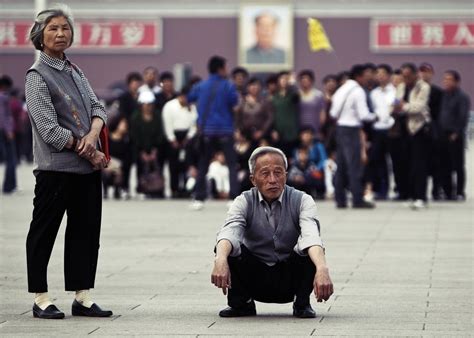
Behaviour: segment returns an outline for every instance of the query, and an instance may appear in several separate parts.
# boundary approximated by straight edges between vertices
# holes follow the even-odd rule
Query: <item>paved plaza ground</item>
[[[327,258],[335,288],[334,296],[327,303],[313,303],[318,315],[316,319],[296,319],[291,316],[291,304],[281,305],[257,303],[257,318],[221,319],[217,314],[227,301],[220,291],[210,284],[212,252],[216,232],[224,220],[226,209],[225,202],[208,202],[203,212],[188,211],[188,201],[105,201],[103,213],[103,225],[98,273],[93,297],[103,307],[114,311],[114,317],[103,319],[75,318],[70,315],[73,294],[64,292],[62,252],[65,226],[61,228],[49,266],[49,290],[57,306],[67,314],[64,320],[41,320],[32,318],[33,295],[27,294],[25,240],[31,218],[34,180],[29,166],[21,166],[18,172],[21,192],[12,196],[0,196],[0,337],[38,336],[199,336],[393,336],[471,336],[473,311],[473,191],[472,179],[468,183],[468,200],[463,203],[430,203],[426,210],[412,211],[401,203],[389,202],[378,203],[376,210],[336,210],[333,202],[318,202],[323,237],[327,248]],[[472,177],[472,164],[468,164],[468,180]],[[470,162],[474,153],[471,149],[467,156]],[[3,179],[3,166],[0,173]]]

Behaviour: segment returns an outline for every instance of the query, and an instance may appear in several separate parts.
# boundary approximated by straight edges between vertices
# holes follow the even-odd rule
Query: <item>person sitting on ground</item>
[[[321,168],[309,159],[310,155],[309,148],[301,147],[296,150],[293,163],[290,167],[288,174],[288,184],[297,189],[301,190],[318,199],[323,199],[325,192],[324,169],[324,160]]]
[[[229,169],[226,164],[225,154],[221,151],[217,151],[214,157],[213,161],[209,164],[209,170],[207,176],[210,186],[209,190],[215,199],[222,199],[224,200],[229,198],[230,185],[229,176]]]
[[[255,187],[243,193],[235,199],[230,208],[225,223],[217,235],[216,256],[210,281],[227,296],[229,306],[218,314],[222,317],[256,316],[255,301],[270,303],[284,303],[293,302],[293,316],[301,318],[313,318],[317,315],[310,305],[310,295],[313,289],[318,301],[328,300],[333,292],[333,287],[326,263],[323,245],[321,238],[315,203],[310,196],[286,185],[286,179],[288,163],[287,158],[281,150],[273,147],[259,147],[252,154],[249,160],[250,178]]]

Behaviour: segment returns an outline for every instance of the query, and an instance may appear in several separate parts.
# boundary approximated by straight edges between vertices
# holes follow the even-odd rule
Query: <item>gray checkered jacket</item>
[[[67,60],[54,59],[42,52],[40,59],[27,71],[25,91],[29,114],[32,122],[33,138],[33,149],[35,161],[35,172],[44,170],[85,174],[91,173],[93,169],[90,162],[78,156],[78,154],[64,147],[71,135],[80,139],[90,131],[92,116],[98,116],[106,122],[106,116],[104,108],[97,99],[82,71]]]

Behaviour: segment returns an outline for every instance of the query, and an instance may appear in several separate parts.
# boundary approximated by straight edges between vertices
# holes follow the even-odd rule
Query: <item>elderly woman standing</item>
[[[28,291],[36,294],[33,309],[34,317],[50,319],[64,318],[64,313],[53,305],[48,295],[47,268],[57,233],[63,216],[67,211],[67,225],[65,237],[64,261],[65,285],[66,291],[75,291],[76,295],[72,307],[72,315],[78,316],[101,317],[111,316],[112,312],[103,310],[90,300],[89,289],[94,287],[98,256],[101,219],[101,170],[108,164],[104,154],[97,149],[100,132],[106,121],[106,112],[93,92],[83,72],[68,60],[64,52],[72,43],[74,35],[73,19],[67,7],[58,7],[43,11],[38,14],[30,33],[30,38],[36,49],[41,51],[40,57],[27,73],[25,91],[27,104],[33,129],[35,168],[34,173],[36,179],[33,216],[26,243],[27,253]]]

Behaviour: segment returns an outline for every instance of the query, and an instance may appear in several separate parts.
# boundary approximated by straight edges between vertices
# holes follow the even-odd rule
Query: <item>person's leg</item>
[[[6,166],[5,170],[5,174],[3,184],[3,189],[2,189],[4,193],[11,193],[17,187],[16,176],[16,159],[15,140],[9,140],[3,132],[0,132],[2,140],[0,141],[4,143],[5,159]]]
[[[292,280],[293,292],[295,296],[295,305],[299,307],[305,306],[310,304],[310,296],[313,290],[313,283],[316,271],[314,264],[308,256],[304,257],[300,256],[295,253],[293,253],[290,259]]]
[[[379,167],[379,171],[378,175],[380,182],[380,189],[379,194],[382,199],[386,199],[388,196],[389,187],[388,164],[387,158],[388,152],[387,139],[388,139],[387,135],[387,131],[383,131],[379,134],[380,140],[380,161],[381,163]]]
[[[400,138],[398,137],[388,137],[388,151],[391,159],[392,167],[393,174],[395,183],[395,190],[398,194],[400,199],[401,195],[401,185],[402,187],[401,179],[402,181],[401,174],[401,147],[399,142]]]
[[[346,186],[347,188],[347,166],[346,159],[344,155],[344,149],[347,147],[344,141],[346,136],[343,130],[339,129],[336,130],[337,136],[337,142],[336,163],[337,167],[335,175],[334,183],[335,191],[335,198],[337,206],[343,207],[347,205]]]
[[[416,200],[421,200],[425,202],[427,201],[426,191],[427,189],[427,176],[428,178],[427,169],[427,165],[429,158],[429,140],[427,135],[423,129],[413,136],[412,151],[412,163],[413,167],[412,176],[413,181],[412,181],[414,189],[413,198]]]
[[[456,192],[458,196],[465,198],[465,175],[466,177],[465,168],[465,139],[464,135],[459,135],[457,140],[453,142],[453,168],[456,174]]]
[[[42,293],[48,291],[47,276],[47,268],[56,237],[66,208],[67,188],[68,183],[67,174],[55,172],[40,172],[36,175],[35,194],[33,202],[33,214],[26,242],[28,286],[28,291],[34,293]]]
[[[445,132],[441,135],[440,146],[440,154],[441,158],[440,163],[440,175],[443,189],[446,199],[449,199],[453,197],[452,186],[452,156],[448,136]]]
[[[176,197],[177,191],[178,193],[179,183],[179,156],[180,148],[175,148],[171,146],[170,145],[169,154],[169,158],[168,156],[169,162],[170,184],[171,189],[172,193],[172,197]]]
[[[101,197],[100,176],[100,172],[99,171],[85,175],[72,175],[73,185],[72,183],[67,209],[67,226],[65,236],[64,262],[65,282],[65,287],[66,291],[86,290],[94,287],[98,259],[100,236],[102,200]]]
[[[362,181],[363,167],[361,161],[361,146],[360,141],[359,130],[354,128],[349,130],[348,138],[348,142],[344,154],[345,158],[348,165],[348,170],[349,184],[352,195],[353,205],[358,205],[363,203],[363,194]]]
[[[201,150],[202,152],[199,157],[198,164],[198,174],[196,182],[195,195],[195,199],[199,201],[205,201],[207,194],[207,186],[206,177],[211,159],[214,151],[216,139],[209,137],[204,137],[203,145]]]
[[[220,139],[221,145],[226,159],[226,163],[228,167],[229,171],[229,177],[230,187],[229,198],[233,199],[239,195],[240,191],[239,184],[237,176],[237,155],[234,147],[234,143],[233,136],[227,136],[229,137],[224,137]]]

